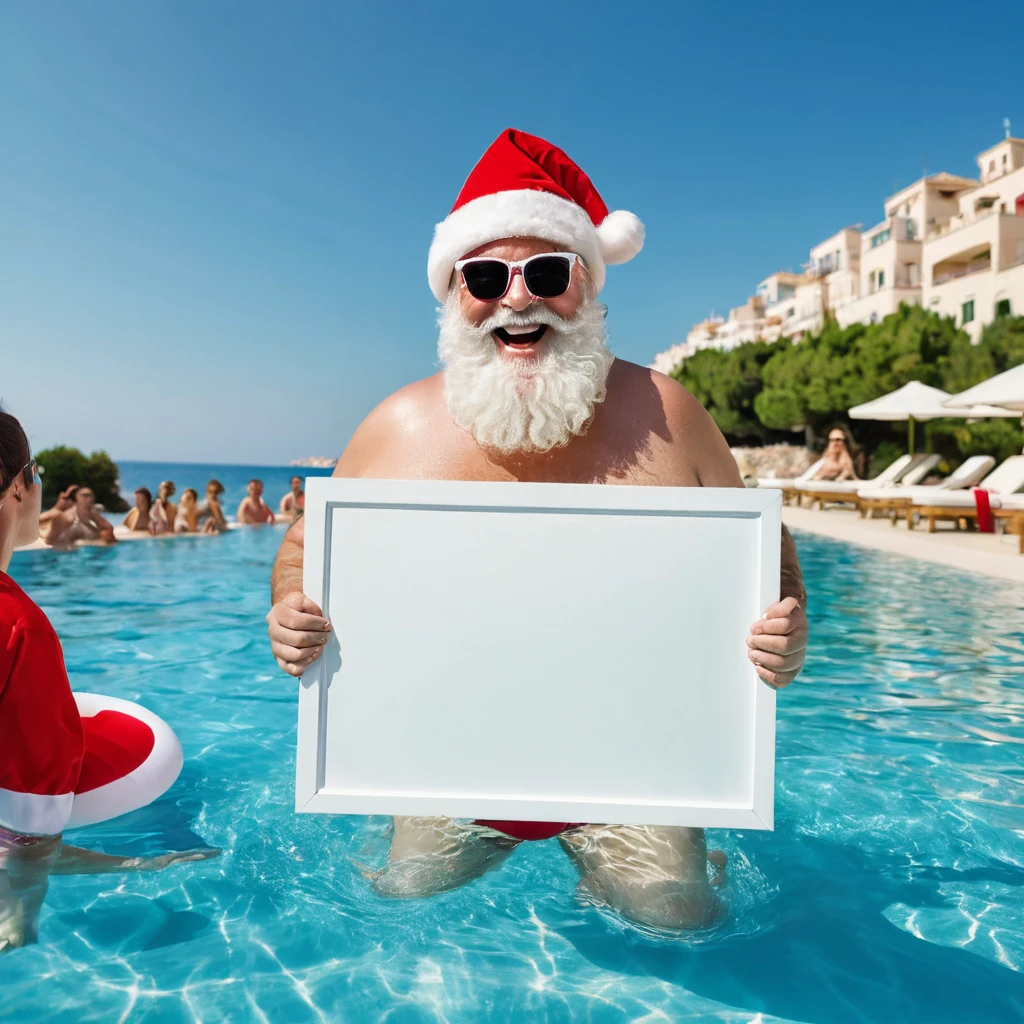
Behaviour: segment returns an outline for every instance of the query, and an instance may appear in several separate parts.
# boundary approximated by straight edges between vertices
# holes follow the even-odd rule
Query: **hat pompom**
[[[597,232],[602,255],[606,264],[614,265],[627,262],[639,253],[643,246],[645,237],[644,224],[632,213],[621,210],[610,212],[597,228]]]

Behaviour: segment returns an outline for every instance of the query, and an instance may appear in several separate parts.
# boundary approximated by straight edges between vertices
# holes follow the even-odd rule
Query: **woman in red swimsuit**
[[[48,887],[49,875],[157,869],[179,861],[203,859],[220,851],[204,850],[171,853],[148,859],[113,856],[61,844],[61,834],[68,820],[81,768],[85,744],[81,719],[67,678],[60,641],[45,615],[7,573],[13,549],[38,539],[42,487],[25,433],[15,417],[0,411],[0,953],[36,941],[39,912]]]

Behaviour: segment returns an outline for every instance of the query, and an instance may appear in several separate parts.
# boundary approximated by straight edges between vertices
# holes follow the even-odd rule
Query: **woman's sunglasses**
[[[26,490],[28,490],[35,484],[41,483],[38,468],[34,459],[28,462],[19,472],[16,476],[21,474]],[[0,509],[6,503],[7,497],[0,501]]]
[[[580,257],[574,253],[543,253],[518,261],[510,261],[489,257],[475,257],[455,262],[455,270],[460,273],[467,289],[474,298],[481,301],[494,302],[504,298],[510,289],[514,276],[518,273],[522,274],[525,287],[533,299],[550,299],[564,294],[568,289],[571,279],[573,265]]]
[[[39,469],[35,460],[33,458],[22,468],[21,473],[26,489],[30,489],[33,485],[41,483]]]

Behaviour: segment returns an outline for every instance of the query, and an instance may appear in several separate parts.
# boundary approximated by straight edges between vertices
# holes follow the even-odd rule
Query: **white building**
[[[725,322],[723,318],[714,315],[691,328],[685,342],[677,344],[657,355],[651,367],[667,375],[686,358],[703,349],[718,347],[716,335]]]
[[[930,310],[952,318],[977,342],[984,326],[1000,315],[1024,315],[1024,140],[1009,137],[978,156],[981,183],[958,194],[958,211],[943,223],[933,224],[925,237],[922,303]]]
[[[849,226],[812,248],[805,274],[776,273],[763,280],[747,303],[730,311],[727,319],[713,317],[692,328],[685,342],[658,355],[653,366],[670,368],[702,348],[712,347],[727,350],[748,341],[794,338],[819,331],[830,314],[843,327],[856,322],[873,323],[898,310],[901,303],[917,304],[954,319],[976,343],[984,326],[1000,315],[1024,315],[1024,140],[1008,137],[978,156],[980,181],[943,172],[924,177],[884,200],[884,220],[868,230]]]
[[[843,327],[856,322],[873,323],[898,310],[901,303],[920,304],[922,297],[922,267],[924,239],[928,230],[947,223],[958,210],[958,196],[978,185],[976,181],[941,172],[921,179],[885,200],[886,219],[861,234],[860,272],[858,294],[832,306],[838,323]]]

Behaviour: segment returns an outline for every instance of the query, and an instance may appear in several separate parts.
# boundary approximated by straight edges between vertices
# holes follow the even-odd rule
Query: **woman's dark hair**
[[[18,474],[31,459],[31,452],[27,437],[19,421],[12,415],[0,409],[0,492],[5,491]]]
[[[847,450],[853,455],[860,451],[860,447],[856,442],[848,425],[842,422],[836,422],[827,430],[826,437],[834,431],[840,431],[844,436]]]
[[[135,494],[142,494],[146,499],[147,505],[151,507],[153,502],[152,494],[149,489],[143,486],[136,489]]]

